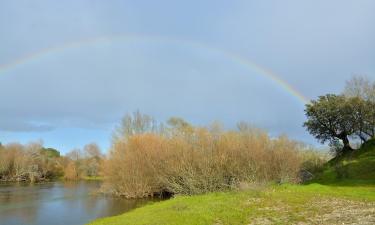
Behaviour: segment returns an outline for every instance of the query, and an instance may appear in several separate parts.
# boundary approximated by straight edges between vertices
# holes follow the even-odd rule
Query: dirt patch
[[[248,205],[252,204],[260,206],[257,210],[256,216],[250,219],[250,225],[261,224],[289,224],[308,225],[312,224],[343,225],[353,224],[368,225],[375,224],[375,202],[370,202],[356,201],[344,199],[332,198],[327,198],[317,197],[300,204],[293,204],[291,205],[283,201],[261,202],[264,204],[260,204],[259,199],[249,199],[246,203]]]
[[[321,206],[323,210],[319,210],[319,214],[314,217],[308,219],[308,221],[314,224],[355,224],[370,225],[375,224],[375,203],[371,202],[364,202],[341,199],[329,198],[331,199],[322,199],[316,200],[311,203],[317,206]]]

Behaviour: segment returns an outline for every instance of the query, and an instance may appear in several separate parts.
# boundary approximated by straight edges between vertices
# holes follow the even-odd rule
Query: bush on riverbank
[[[57,150],[49,148],[44,148],[40,142],[36,142],[25,145],[22,145],[18,143],[14,143],[3,146],[0,146],[0,181],[27,181],[34,182],[48,180],[62,175],[63,173],[62,159],[59,152]]]
[[[103,162],[105,159],[105,155],[102,154],[100,149],[98,145],[94,143],[91,143],[84,146],[83,151],[79,149],[74,149],[66,154],[64,162],[64,178],[65,180],[98,179],[102,174],[102,170]]]
[[[0,145],[0,181],[9,182],[35,182],[51,180],[59,178],[63,178],[66,180],[93,179],[97,179],[101,176],[101,172],[104,156],[97,145],[93,143],[86,145],[83,151],[79,150],[73,150],[65,156],[61,156],[59,151],[55,149],[43,147],[42,142],[31,142],[31,143],[24,145],[17,143],[13,143],[5,145]]]
[[[119,136],[115,140],[105,168],[107,181],[103,188],[104,192],[109,192],[113,194],[130,198],[143,197],[166,193],[173,194],[184,194],[188,195],[239,188],[240,183],[269,182],[273,181],[282,183],[287,182],[295,183],[299,181],[299,174],[302,164],[302,158],[298,149],[300,145],[284,137],[270,138],[265,132],[242,125],[238,131],[224,131],[216,126],[209,128],[194,127],[182,120],[175,118],[169,121],[169,127],[164,127],[156,132],[154,128],[145,132],[128,132],[132,129],[125,129],[130,135]],[[141,115],[135,118],[127,117],[127,128],[133,128],[129,123],[135,125],[134,120],[139,122]],[[145,127],[151,127],[144,123],[137,123]]]

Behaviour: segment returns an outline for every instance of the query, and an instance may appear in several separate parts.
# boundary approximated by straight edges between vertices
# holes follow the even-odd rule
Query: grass
[[[103,181],[104,179],[104,177],[100,176],[84,176],[76,180],[70,180],[73,181],[82,181],[80,180],[85,181]],[[64,176],[61,176],[57,177],[53,180],[64,181],[71,181],[68,179],[64,178]]]
[[[190,196],[181,196],[162,202],[151,204],[146,206],[118,216],[96,220],[90,225],[165,225],[194,224],[198,225],[215,224],[287,224],[294,223],[317,224],[333,224],[345,222],[361,223],[371,222],[375,222],[375,186],[371,185],[348,187],[330,186],[318,184],[311,184],[307,185],[289,185],[273,186],[267,187],[261,190],[252,190],[222,193],[213,193],[204,195]]]
[[[325,165],[325,166],[321,172],[317,174],[316,178],[313,182],[324,184],[335,185],[347,185],[345,184],[353,185],[357,184],[361,185],[366,184],[375,184],[375,139],[373,139],[364,144],[360,149],[353,152],[345,155],[341,157],[335,158]]]
[[[101,176],[85,176],[81,179],[83,180],[88,181],[103,181],[104,178]]]

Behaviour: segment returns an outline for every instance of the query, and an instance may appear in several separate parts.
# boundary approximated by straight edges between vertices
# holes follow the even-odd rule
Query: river
[[[100,182],[94,181],[82,181],[78,182],[54,182],[35,184],[9,184],[0,183],[0,225],[78,225],[85,224],[97,218],[117,215],[148,203],[152,200],[129,200],[118,198],[107,197],[100,195],[94,194],[100,186]]]

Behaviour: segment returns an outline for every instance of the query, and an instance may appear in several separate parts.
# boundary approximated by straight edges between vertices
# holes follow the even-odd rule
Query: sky
[[[74,148],[80,148],[87,143],[96,142],[104,151],[108,149],[114,128],[125,114],[139,110],[154,117],[157,121],[164,121],[173,116],[181,117],[196,125],[206,125],[214,121],[221,121],[226,128],[233,129],[238,121],[246,121],[269,132],[273,136],[285,134],[294,139],[315,145],[319,144],[303,129],[305,101],[327,93],[340,93],[351,75],[364,75],[375,81],[375,0],[283,0],[230,0],[183,1],[167,0],[149,1],[101,0],[0,0],[0,142],[4,143],[43,140],[45,146],[56,148],[65,153]]]

